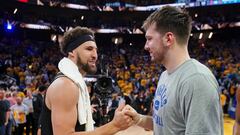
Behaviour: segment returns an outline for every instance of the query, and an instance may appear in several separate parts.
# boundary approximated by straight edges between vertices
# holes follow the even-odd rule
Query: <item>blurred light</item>
[[[116,38],[114,42],[116,45],[118,42],[118,38]]]
[[[139,6],[138,7],[134,7],[134,10],[139,11],[147,11],[147,7]]]
[[[184,7],[187,5],[184,3],[175,3],[171,4],[165,4],[157,5],[143,6],[138,6],[134,7],[134,10],[139,11],[151,11],[155,10],[160,9],[165,6],[170,5],[168,6],[179,7]]]
[[[229,27],[240,27],[240,22],[233,22],[229,24]]]
[[[143,34],[142,30],[141,30],[138,28],[134,29],[133,28],[133,33],[136,34]]]
[[[16,7],[13,13],[16,14],[18,10]]]
[[[192,32],[190,35],[191,36],[193,36]]]
[[[212,26],[211,26],[208,24],[205,24],[201,25],[201,30],[204,30],[213,29]]]
[[[198,17],[198,14],[196,12],[195,17]]]
[[[112,42],[117,45],[124,43],[123,42],[123,38],[121,37],[112,37]]]
[[[198,30],[200,30],[200,28],[196,25],[193,26]]]
[[[74,28],[70,26],[68,26],[70,27],[67,26],[65,30],[65,31],[69,31],[70,30]]]
[[[58,28],[62,31],[60,32],[65,32],[63,28],[61,26]]]
[[[30,1],[28,0],[17,0],[20,2],[26,3]]]
[[[208,38],[211,39],[213,34],[213,32],[210,32]]]
[[[57,36],[55,35],[51,35],[51,40],[55,42],[56,42],[56,40]]]
[[[120,31],[116,29],[99,29],[95,31],[97,31],[97,33],[118,33]]]
[[[84,16],[81,16],[81,20],[85,19],[84,18]]]
[[[65,4],[65,7],[75,9],[79,9],[88,10],[89,8],[88,7],[84,5],[72,4]]]
[[[8,21],[7,19],[7,23],[4,24],[4,29],[8,32],[12,32],[14,29],[14,22],[10,23],[9,19]]]
[[[9,22],[7,25],[7,29],[10,30],[12,30],[12,26]]]
[[[48,30],[51,28],[49,26],[36,24],[28,24],[22,23],[21,25],[20,23],[20,27],[24,28],[35,29],[43,29]]]
[[[236,26],[240,27],[240,22],[236,22],[235,25]]]
[[[199,38],[200,39],[202,39],[203,35],[203,33],[200,33]]]
[[[131,34],[132,34],[132,31],[131,30],[127,28],[128,33]]]
[[[131,46],[132,46],[132,43],[128,44]]]
[[[95,77],[84,77],[84,81],[91,82],[96,82],[97,80],[97,78]]]

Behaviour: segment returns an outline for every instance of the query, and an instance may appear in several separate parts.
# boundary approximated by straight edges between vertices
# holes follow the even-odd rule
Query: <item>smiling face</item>
[[[181,47],[187,47],[189,37],[191,30],[192,23],[191,18],[185,10],[181,10],[180,8],[168,6],[164,6],[159,10],[157,10],[150,15],[144,22],[142,27],[146,32],[146,38],[147,40],[145,46],[145,50],[149,51],[151,58],[151,60],[157,63],[165,65],[170,61],[166,60],[171,58],[168,56],[176,53],[171,53],[171,48],[174,48],[175,45]]]
[[[80,72],[82,73],[85,72],[83,73],[93,74],[97,71],[96,62],[98,57],[97,52],[97,47],[95,42],[91,41],[88,41],[84,43],[83,44],[76,48],[76,63],[78,67]]]
[[[163,64],[164,61],[166,56],[167,50],[167,48],[163,41],[163,35],[159,34],[161,33],[156,30],[156,26],[157,25],[153,24],[146,30],[146,36],[145,34],[146,40],[146,41],[144,49],[148,51],[149,52],[151,57],[151,61],[155,62],[159,64]]]

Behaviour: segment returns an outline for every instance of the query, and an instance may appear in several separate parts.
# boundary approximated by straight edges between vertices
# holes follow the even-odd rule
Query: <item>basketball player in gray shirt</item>
[[[167,6],[156,11],[149,16],[144,23],[143,27],[146,31],[146,39],[145,50],[149,51],[152,61],[162,65],[167,69],[160,76],[153,103],[153,117],[138,114],[131,106],[127,106],[123,109],[127,114],[131,116],[137,125],[146,128],[154,130],[154,135],[223,135],[223,119],[218,90],[218,84],[214,76],[208,68],[196,60],[190,58],[188,51],[188,42],[191,30],[191,17],[184,11],[174,7]]]

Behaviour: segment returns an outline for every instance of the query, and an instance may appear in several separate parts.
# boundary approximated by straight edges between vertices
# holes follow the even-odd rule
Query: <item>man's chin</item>
[[[93,75],[91,74],[95,74],[97,71],[97,69],[96,68],[90,68],[87,73],[88,74]]]
[[[156,59],[152,58],[151,57],[151,62],[156,62]]]
[[[162,63],[158,63],[160,62],[156,59],[151,59],[152,64],[153,63],[160,64]]]

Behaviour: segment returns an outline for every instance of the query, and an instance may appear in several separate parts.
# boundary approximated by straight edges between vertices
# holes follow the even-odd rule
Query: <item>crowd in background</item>
[[[10,113],[7,125],[6,134],[22,134],[25,126],[27,134],[32,130],[35,135],[38,124],[38,120],[45,91],[58,71],[57,65],[59,61],[63,56],[60,52],[57,43],[42,41],[25,40],[14,38],[10,38],[2,37],[0,40],[0,82],[1,89],[5,90],[5,98],[8,102],[3,104],[10,110]],[[99,45],[99,58],[98,65],[99,69],[98,74],[103,69],[113,80],[114,88],[119,90],[113,94],[107,105],[106,113],[111,119],[114,111],[120,102],[124,102],[133,106],[139,113],[146,114],[151,114],[151,105],[157,85],[158,79],[162,71],[164,71],[164,67],[150,62],[149,54],[145,52],[142,45],[117,45],[119,46],[110,45],[112,49],[110,52],[108,46],[103,46]],[[219,91],[224,112],[234,118],[233,112],[236,105],[236,101],[235,96],[237,85],[239,85],[240,75],[240,45],[237,39],[230,39],[225,41],[211,40],[204,43],[200,43],[196,40],[192,39],[189,44],[190,53],[191,57],[196,59],[209,67],[212,71],[217,79],[220,86]],[[97,98],[95,94],[92,94],[91,102],[101,107],[101,101]],[[102,111],[96,111],[94,115],[97,127],[100,123],[98,118],[102,116]],[[90,85],[93,89],[95,88],[91,85]]]

